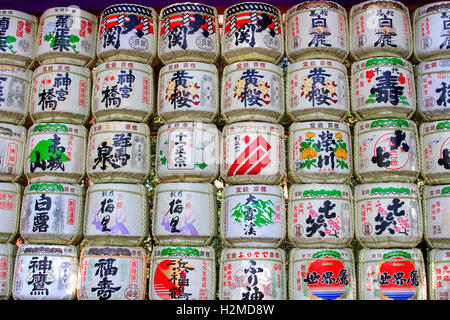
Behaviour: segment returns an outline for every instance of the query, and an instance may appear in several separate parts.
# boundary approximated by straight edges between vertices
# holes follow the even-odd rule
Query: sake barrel
[[[360,184],[355,187],[355,237],[364,247],[375,248],[405,248],[417,246],[422,239],[423,231],[423,221],[417,185],[412,183],[389,182],[377,183]]]
[[[95,183],[123,182],[126,183],[143,183],[150,173],[151,162],[150,155],[150,132],[148,124],[119,121],[111,122],[99,122],[91,127],[89,134],[87,173],[88,177]]]
[[[88,67],[92,64],[95,58],[98,21],[95,15],[77,7],[56,7],[45,10],[40,18],[39,33],[37,43],[36,58],[40,64],[50,64],[54,63],[69,64]]]
[[[161,183],[156,186],[154,201],[154,206],[152,212],[152,233],[154,241],[158,244],[163,245],[199,245],[203,246],[208,245],[217,233],[217,189],[213,184],[207,183],[191,183],[176,182],[172,183]]]
[[[1,274],[0,283],[0,300],[9,300],[11,296],[12,288],[12,283],[14,275],[14,267],[16,254],[17,250],[17,246],[9,243],[0,243],[0,270]]]
[[[36,45],[35,41],[37,30],[38,19],[33,15],[23,12],[15,10],[4,9],[0,11],[0,18],[2,22],[0,29],[0,33],[2,37],[2,41],[0,45],[0,64],[12,65],[24,68],[31,68],[35,60],[35,49]]]
[[[446,249],[438,250],[434,249],[427,252],[427,271],[428,293],[428,300],[450,300],[449,294],[450,288],[450,280],[449,276],[450,262],[450,250]]]
[[[187,61],[195,61],[209,63],[215,63],[220,55],[219,26],[217,9],[215,7],[200,3],[185,2],[172,4],[161,9],[159,16],[158,56],[164,65],[174,62]]]
[[[111,183],[99,183],[90,185],[87,191],[86,207],[84,221],[84,237],[88,244],[103,245],[119,245],[140,246],[149,235],[148,191],[143,184]]]
[[[429,247],[434,248],[443,249],[450,248],[450,209],[450,185],[440,185],[430,186],[428,185],[423,188],[422,200],[424,221],[424,237]]]
[[[363,249],[359,251],[357,256],[358,300],[427,300],[427,293],[425,269],[423,256],[421,250],[416,248],[406,249]]]
[[[311,121],[309,122],[294,122],[289,128],[288,151],[288,176],[291,181],[295,183],[344,183],[350,179],[352,172],[352,163],[351,159],[352,155],[350,139],[350,128],[344,123],[329,121]]]
[[[376,57],[358,61],[353,63],[351,69],[351,110],[359,120],[363,120],[385,118],[402,118],[407,119],[411,118],[416,109],[415,82],[411,63],[401,58],[395,57]]]
[[[80,124],[84,124],[89,120],[91,105],[91,86],[92,82],[91,75],[89,68],[65,64],[51,64],[49,65],[42,65],[35,69],[33,76],[30,104],[29,108],[30,116],[34,123],[51,122],[56,122]]]
[[[141,63],[129,61],[113,61],[100,64],[94,68],[94,80],[92,100],[92,113],[97,122],[101,122],[118,120],[120,121],[147,122],[154,112],[154,90],[153,86],[154,78],[154,74],[153,70],[149,65]]]
[[[224,67],[222,81],[222,92],[221,97],[222,115],[226,123],[244,121],[260,121],[278,123],[284,115],[284,86],[283,73],[281,67],[272,63],[263,61],[245,61],[234,63]]]
[[[57,123],[41,123],[32,125],[29,129],[25,162],[25,174],[31,183],[51,182],[64,183],[79,183],[84,178],[85,172],[85,160],[86,150],[87,130],[84,126],[80,125]]]
[[[287,115],[294,121],[322,120],[327,119],[333,121],[341,121],[346,117],[350,109],[350,104],[349,91],[346,66],[336,61],[323,59],[315,59],[313,60],[303,60],[291,63],[288,68],[287,77],[287,89],[290,95],[287,97],[286,106]]]
[[[356,273],[354,257],[351,249],[302,249],[294,248],[290,251],[289,258],[289,300],[356,300]]]
[[[316,58],[337,60],[342,62],[347,56],[349,52],[348,27],[347,13],[344,7],[335,2],[329,1],[306,1],[291,7],[286,13],[286,40],[285,44],[287,57],[292,61],[296,61],[300,59],[307,59]]]
[[[112,247],[106,246],[93,246],[89,245],[83,248],[80,258],[79,279],[77,289],[77,300],[145,300],[147,280],[147,255],[145,249],[141,247],[116,246]]]
[[[410,19],[408,8],[400,2],[391,0],[386,1],[370,0],[353,5],[350,10],[349,20],[350,52],[354,59],[358,60],[370,57],[390,55],[400,57],[407,59],[411,56],[413,48],[413,43]]]
[[[222,58],[227,64],[239,61],[248,61],[255,60],[276,63],[280,62],[284,55],[284,37],[280,10],[271,4],[259,2],[241,2],[233,5],[225,9],[223,16],[223,25],[221,41],[221,52]]]
[[[421,174],[427,183],[432,184],[443,184],[450,183],[450,120],[443,120],[439,121],[422,123],[419,128],[419,133],[421,150],[420,154]]]
[[[85,192],[84,187],[77,184],[39,183],[26,185],[23,193],[22,208],[20,222],[20,234],[27,243],[77,245],[82,239],[82,226],[84,210]]]
[[[219,157],[220,151],[219,141],[220,133],[215,124],[196,122],[176,122],[163,125],[159,128],[158,132],[156,150],[156,161],[155,168],[157,177],[163,182],[211,182],[216,179],[219,173]]]
[[[148,294],[150,300],[216,300],[216,273],[215,252],[212,247],[168,246],[155,246],[152,252]]]
[[[415,123],[411,120],[399,119],[378,119],[358,122],[354,128],[355,149],[354,156],[354,170],[357,177],[362,183],[391,181],[408,182],[414,182],[419,174],[419,170],[417,150],[417,128]]]
[[[287,232],[289,241],[293,246],[303,248],[339,248],[349,246],[354,236],[353,228],[354,224],[353,219],[353,193],[349,185],[345,184],[292,184],[289,189],[289,196],[287,222]]]
[[[100,19],[97,45],[96,49],[97,57],[102,61],[131,60],[147,64],[151,64],[156,55],[157,47],[157,27],[158,19],[156,11],[152,8],[136,4],[116,4],[107,7],[102,11]]]
[[[446,106],[450,106],[450,76],[447,75],[450,73],[450,59],[442,59],[440,60],[425,61],[420,63],[416,67],[417,108],[416,113],[418,117],[426,121],[445,120],[450,118],[450,112]]]
[[[21,177],[24,171],[24,157],[27,132],[26,128],[22,126],[5,123],[0,123],[0,181],[6,181],[15,182]]]
[[[76,295],[78,274],[78,247],[70,245],[54,245],[32,244],[24,244],[19,247],[17,254],[14,272],[13,288],[12,295],[15,300],[70,300],[74,299]]]
[[[287,277],[285,267],[286,260],[284,251],[282,249],[264,248],[224,248],[221,253],[220,260],[219,291],[219,300],[287,300]]]
[[[285,237],[286,231],[286,222],[285,203],[282,186],[255,184],[248,185],[240,185],[226,186],[223,192],[223,199],[221,208],[220,221],[221,235],[222,239],[226,245],[236,247],[277,247],[281,244]]]
[[[198,62],[175,62],[162,67],[159,73],[158,96],[158,116],[165,122],[192,121],[213,122],[219,112],[219,75],[217,67],[213,64]]]
[[[222,155],[222,162],[220,166],[222,179],[228,184],[269,184],[274,185],[280,183],[284,177],[285,173],[286,161],[285,156],[284,129],[281,125],[263,122],[238,122],[225,125],[222,135],[222,145],[221,149]]]
[[[21,207],[22,193],[22,187],[17,183],[4,182],[0,182],[0,243],[9,242],[13,242],[16,236],[18,235],[20,218]]]
[[[20,125],[24,124],[28,113],[27,107],[29,103],[29,98],[33,71],[19,67],[7,65],[0,65],[0,118],[2,122],[5,122]]]
[[[449,20],[448,16],[450,9],[450,3],[447,1],[438,2],[425,4],[417,8],[414,12],[413,20],[414,36],[414,57],[418,60],[426,60],[446,58],[450,57],[449,53],[450,45]]]

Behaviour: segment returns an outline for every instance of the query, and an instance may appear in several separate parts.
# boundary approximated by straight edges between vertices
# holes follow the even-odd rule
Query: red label
[[[17,161],[17,155],[18,147],[17,143],[8,143],[7,150],[7,158],[6,156],[7,165],[10,165],[15,166]]]
[[[230,167],[227,173],[227,176],[240,175],[248,174],[251,175],[255,175],[259,173],[265,167],[271,162],[270,158],[266,155],[271,148],[270,144],[260,134],[257,138],[250,142],[249,143],[250,138],[247,136],[244,137],[244,142],[248,144],[245,149],[241,152]]]
[[[74,225],[74,219],[76,204],[76,200],[74,199],[69,199],[68,204],[67,224],[68,225]]]
[[[349,281],[348,275],[344,265],[342,262],[331,257],[324,257],[323,259],[317,260],[311,263],[309,266],[305,281],[313,296],[325,300],[334,300],[340,298],[345,295],[346,287],[348,285]]]
[[[378,280],[383,299],[406,300],[416,297],[418,283],[418,273],[413,263],[402,258],[393,258],[393,259],[382,263],[380,266],[380,272]]]

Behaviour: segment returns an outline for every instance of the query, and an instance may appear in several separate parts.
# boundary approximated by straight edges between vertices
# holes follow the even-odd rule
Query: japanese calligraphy
[[[98,262],[93,265],[97,268],[95,274],[95,275],[102,279],[98,282],[97,287],[90,288],[92,292],[97,292],[97,295],[100,300],[107,300],[111,298],[113,293],[121,289],[121,286],[115,287],[113,281],[107,277],[111,276],[115,276],[118,272],[118,268],[114,266],[115,258],[109,258],[105,259],[103,258],[98,260]]]
[[[312,103],[313,106],[317,106],[324,105],[328,106],[332,103],[337,103],[337,92],[336,94],[337,85],[334,81],[327,78],[331,76],[330,74],[325,72],[323,68],[320,67],[311,69],[308,75],[302,78],[301,95],[308,99],[308,101]]]
[[[46,194],[41,194],[39,198],[35,202],[35,208],[34,206],[35,213],[32,232],[37,232],[48,232],[47,231],[49,227],[48,223],[47,223],[49,219],[49,211],[52,205],[52,203],[51,198],[45,195]]]
[[[0,51],[5,52],[9,51],[10,52],[15,54],[17,52],[13,50],[13,46],[12,43],[16,42],[16,38],[15,37],[10,35],[6,35],[7,30],[8,31],[10,23],[10,17],[8,17],[4,16],[0,18]]]
[[[265,77],[259,74],[259,71],[254,69],[246,69],[240,78],[236,80],[236,85],[234,91],[235,92],[234,97],[236,97],[243,103],[245,108],[248,106],[262,106],[262,103],[267,104],[266,105],[270,103],[269,87],[268,83],[261,80],[260,79]]]
[[[45,256],[41,259],[38,257],[32,257],[28,268],[31,274],[29,275],[27,283],[32,285],[32,289],[29,295],[38,295],[36,296],[47,295],[48,297],[49,291],[47,286],[53,283],[55,279],[54,278],[52,272],[52,265],[53,261],[49,260],[47,256]]]
[[[386,230],[392,235],[398,233],[408,235],[409,230],[410,226],[407,218],[402,218],[406,214],[405,210],[400,210],[403,206],[406,203],[395,197],[387,207],[387,212],[378,201],[377,205],[376,205],[378,212],[375,218],[376,226],[375,224],[376,235],[382,235]]]
[[[61,145],[61,138],[57,134],[53,134],[53,138],[46,140],[39,141],[39,142],[33,149],[29,157],[30,161],[30,171],[33,172],[38,168],[44,171],[48,170],[51,171],[56,171],[58,170],[65,171],[64,161],[65,163],[69,160],[68,156],[64,153],[67,148]]]
[[[439,48],[441,49],[446,48],[444,49],[449,49],[450,47],[450,20],[447,12],[442,12],[441,18],[443,23],[443,25],[441,33],[441,37],[443,38],[443,42],[440,44]]]
[[[258,278],[258,273],[262,273],[264,270],[260,267],[256,267],[256,261],[252,260],[249,260],[249,267],[244,269],[244,272],[247,277],[246,292],[242,292],[242,300],[262,300],[265,296],[263,292],[259,290],[258,283],[259,283]]]
[[[379,44],[381,48],[385,46],[398,47],[394,42],[393,44],[393,39],[397,34],[393,26],[393,21],[391,17],[395,16],[393,10],[387,10],[384,13],[381,9],[377,11],[377,16],[379,16],[378,20],[378,24],[376,28],[375,27],[375,32],[378,36],[378,40],[373,44],[376,48]]]
[[[100,146],[97,147],[97,156],[94,161],[93,169],[96,169],[98,165],[101,170],[105,170],[109,168],[117,169],[127,165],[128,161],[131,157],[127,149],[132,146],[131,142],[132,134],[130,133],[125,134],[123,133],[118,133],[114,135],[112,141],[112,145],[109,145],[107,141],[103,141]]]
[[[135,77],[131,69],[129,69],[128,72],[125,70],[121,70],[117,77],[117,81],[115,85],[107,86],[101,91],[102,97],[101,103],[105,103],[104,104],[106,108],[113,107],[118,108],[121,104],[123,99],[127,99],[130,97],[134,87]]]
[[[273,224],[275,222],[273,220],[275,212],[273,203],[270,199],[266,200],[261,199],[257,199],[255,195],[250,194],[246,199],[245,203],[239,203],[231,210],[232,212],[231,216],[234,217],[235,221],[239,223],[243,223],[243,228],[245,236],[256,236],[257,228],[267,225]]]
[[[328,10],[321,10],[320,12],[316,12],[316,10],[311,10],[310,15],[312,18],[311,22],[310,35],[312,36],[312,40],[308,43],[308,47],[314,46],[316,47],[321,46],[325,46],[329,47],[332,45],[325,40],[331,35],[330,29],[328,27],[326,18],[324,16],[328,15]]]
[[[77,54],[80,52],[76,48],[76,43],[80,41],[80,39],[77,35],[70,34],[70,30],[75,22],[73,17],[68,15],[57,15],[54,30],[48,33],[44,37],[44,41],[50,42],[50,47],[55,51],[63,52],[64,51],[69,51],[71,50]]]

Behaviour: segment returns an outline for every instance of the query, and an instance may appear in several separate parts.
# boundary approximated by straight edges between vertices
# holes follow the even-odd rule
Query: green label
[[[341,258],[341,254],[340,253],[333,250],[324,250],[317,252],[312,255],[312,258],[318,258],[326,256],[332,257],[340,259]]]
[[[370,194],[387,194],[392,193],[403,194],[401,193],[411,194],[411,192],[409,188],[403,187],[398,188],[394,187],[382,188],[384,187],[378,187],[370,190]]]
[[[334,190],[336,189],[330,190],[321,189],[319,190],[306,190],[303,192],[303,196],[326,196],[337,196],[342,197],[342,192],[339,190]]]
[[[30,191],[46,191],[55,192],[53,191],[60,192],[64,192],[64,188],[63,186],[59,184],[49,183],[40,183],[38,184],[31,184],[29,188]]]
[[[382,58],[378,58],[368,59],[366,62],[366,67],[372,66],[383,65],[393,65],[393,66],[397,65],[404,66],[404,63],[402,59],[395,57],[380,57]]]
[[[178,247],[174,248],[166,248],[162,249],[161,254],[163,256],[181,255],[188,256],[200,256],[200,254],[199,250],[194,248],[188,247],[183,248],[181,247]]]
[[[392,258],[398,257],[402,257],[407,259],[411,259],[411,254],[407,252],[398,250],[397,250],[390,252],[383,255],[383,258],[384,260],[388,260]]]
[[[67,133],[68,131],[67,125],[55,123],[51,124],[50,123],[48,124],[39,124],[34,126],[33,132],[63,132]]]
[[[407,120],[399,119],[380,119],[378,120],[372,121],[370,127],[373,128],[382,128],[391,126],[395,126],[400,128],[402,127],[409,128],[409,123]]]

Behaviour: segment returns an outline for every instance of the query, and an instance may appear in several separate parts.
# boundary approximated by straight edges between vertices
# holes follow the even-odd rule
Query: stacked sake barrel
[[[355,187],[355,237],[363,247],[358,253],[358,284],[359,300],[426,299],[426,284],[424,262],[422,251],[416,246],[421,242],[423,231],[422,212],[419,201],[420,197],[417,181],[420,161],[418,136],[416,123],[411,119],[416,109],[415,83],[412,66],[408,60],[412,53],[413,45],[409,11],[402,3],[394,1],[366,1],[352,7],[350,11],[350,53],[355,60],[351,67],[351,101],[352,111],[357,119],[354,130],[354,167],[356,176],[360,183]]]
[[[147,253],[143,246],[144,241],[149,237],[149,198],[146,183],[151,171],[150,138],[149,120],[154,112],[154,79],[152,65],[156,55],[157,31],[157,16],[154,9],[142,5],[121,4],[108,7],[101,12],[96,50],[99,61],[93,70],[92,113],[95,123],[90,127],[87,151],[86,169],[90,184],[87,190],[83,232],[87,245],[82,249],[80,260],[79,282],[77,296],[81,300],[142,300],[146,298],[147,278]]]
[[[158,40],[158,56],[163,65],[159,71],[158,83],[157,106],[158,115],[163,124],[158,128],[155,161],[155,171],[158,183],[155,190],[151,229],[152,235],[155,245],[152,252],[148,294],[150,300],[168,300],[191,299],[212,300],[216,298],[216,266],[215,251],[211,243],[217,232],[217,189],[213,183],[219,175],[220,131],[214,123],[219,113],[219,80],[218,69],[216,65],[220,52],[218,13],[214,7],[197,3],[187,3],[169,5],[161,9],[159,17]]]
[[[34,55],[37,24],[37,18],[31,15],[14,10],[0,10],[1,27],[2,37],[0,56],[0,179],[0,271],[0,300],[11,298],[15,259],[17,248],[15,242],[19,232],[19,227],[22,193],[24,180],[23,175],[23,162],[25,150],[27,130],[25,126],[32,74],[32,67],[35,61]]]
[[[352,173],[352,150],[349,124],[345,122],[350,108],[347,69],[344,64],[348,55],[347,14],[344,8],[333,2],[305,2],[288,9],[286,16],[286,53],[290,62],[287,79],[287,98],[286,105],[287,113],[292,123],[289,127],[288,156],[289,199],[287,221],[287,232],[289,241],[293,247],[289,259],[289,300],[313,300],[356,299],[356,279],[354,258],[350,245],[353,238],[353,193],[349,183]]]
[[[424,238],[428,246],[427,258],[428,272],[428,299],[433,300],[450,300],[449,293],[450,282],[446,273],[450,266],[449,258],[450,254],[450,230],[449,221],[450,213],[446,206],[449,200],[450,178],[450,165],[449,158],[450,148],[447,144],[450,139],[450,112],[447,108],[450,96],[450,80],[448,74],[450,66],[450,39],[448,34],[450,19],[450,1],[428,4],[418,8],[414,13],[413,19],[414,35],[414,56],[418,63],[416,67],[417,104],[417,118],[421,123],[419,127],[420,161],[421,166],[420,171],[425,183],[422,194],[423,222]]]
[[[225,300],[282,300],[287,298],[287,279],[285,269],[285,251],[279,248],[285,238],[286,221],[284,192],[281,184],[285,175],[285,135],[284,128],[280,123],[285,114],[283,73],[279,64],[284,56],[284,38],[280,11],[272,5],[258,2],[245,2],[225,8],[221,42],[223,69],[221,95],[221,114],[226,123],[222,132],[220,175],[226,185],[223,192],[220,215],[220,234],[224,247],[220,256],[219,299]],[[241,275],[248,280],[244,285],[236,285]]]
[[[97,20],[95,16],[82,10],[73,8],[53,8],[45,11],[33,28],[36,58],[39,65],[33,72],[30,88],[30,96],[21,102],[17,99],[17,103],[26,103],[32,123],[28,130],[27,143],[23,153],[23,171],[29,183],[24,189],[18,227],[21,237],[25,243],[18,249],[15,268],[12,294],[15,299],[73,299],[76,294],[78,267],[78,245],[82,239],[82,228],[85,190],[82,184],[85,176],[85,162],[87,131],[85,125],[90,113],[90,97],[91,79],[89,67],[95,59],[94,47],[97,30]],[[18,81],[14,90],[18,94],[26,87]],[[27,22],[20,29],[27,34]],[[17,44],[26,46],[26,42],[19,40]],[[65,279],[61,283],[54,279]]]

